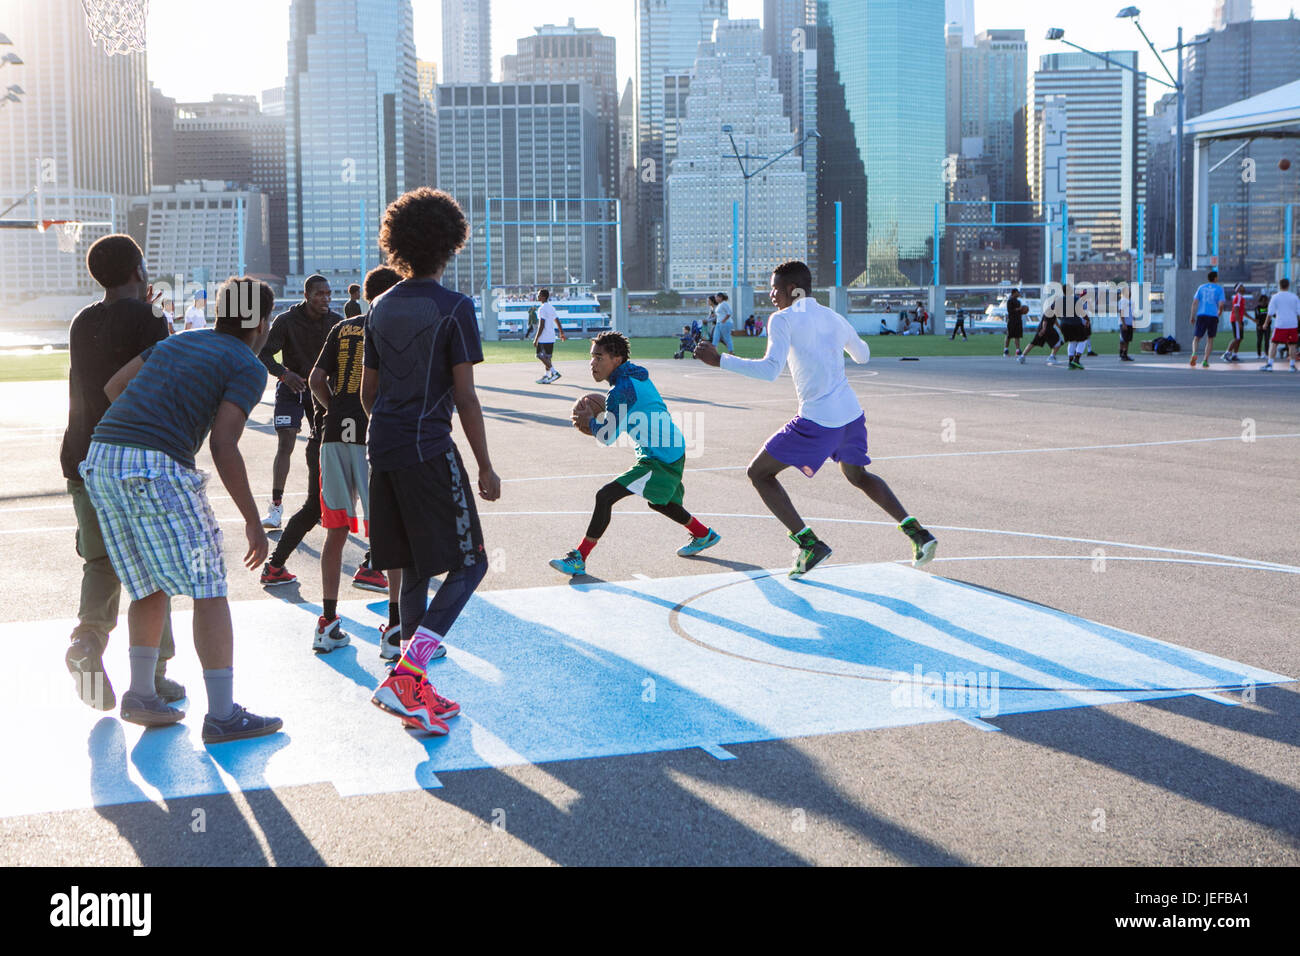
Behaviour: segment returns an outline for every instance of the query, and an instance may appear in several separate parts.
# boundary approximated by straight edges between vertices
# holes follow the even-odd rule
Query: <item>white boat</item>
[[[602,312],[592,286],[575,285],[554,290],[549,302],[556,310],[558,319],[567,336],[590,337],[611,327],[609,315]],[[535,311],[541,303],[537,298],[535,287],[525,291],[501,290],[495,299],[498,317],[498,335],[502,338],[523,338],[531,334],[529,328],[535,321]],[[485,315],[481,296],[474,296],[475,310],[479,316]]]

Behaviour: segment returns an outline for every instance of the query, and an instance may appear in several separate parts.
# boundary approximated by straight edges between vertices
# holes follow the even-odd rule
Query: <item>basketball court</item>
[[[835,550],[828,562],[798,581],[786,577],[793,547],[744,477],[748,458],[795,410],[789,375],[767,385],[682,360],[645,363],[688,439],[685,506],[723,536],[698,558],[676,557],[684,532],[633,497],[621,502],[583,577],[570,581],[546,565],[580,540],[597,487],[630,465],[630,449],[603,447],[568,426],[568,406],[593,386],[583,364],[562,362],[557,385],[536,386],[534,365],[479,366],[476,373],[502,499],[479,503],[491,570],[448,639],[450,651],[430,679],[463,708],[445,739],[414,734],[368,703],[385,672],[376,652],[382,597],[345,587],[340,608],[352,645],[319,658],[309,649],[320,597],[317,529],[288,564],[298,583],[265,591],[236,561],[242,522],[214,478],[213,505],[225,528],[236,641],[236,700],[286,722],[278,736],[206,748],[197,737],[206,699],[189,635],[189,601],[173,602],[179,652],[170,672],[192,691],[184,723],[147,731],[81,705],[61,661],[79,582],[72,513],[56,464],[67,401],[63,382],[0,386],[0,445],[6,450],[0,644],[7,652],[0,716],[11,729],[0,746],[0,823],[6,863],[489,863],[1300,863],[1294,627],[1300,555],[1289,511],[1300,432],[1300,375],[1256,375],[1253,363],[1190,370],[1176,354],[1121,366],[1112,355],[1090,360],[1085,373],[997,359],[881,360],[848,372],[867,413],[873,467],[940,540],[938,558],[923,571],[909,567],[907,539],[830,465],[811,480],[788,470],[781,476],[805,518]],[[262,505],[275,442],[264,401],[240,444]],[[106,661],[121,693],[127,672],[125,626],[116,631]],[[414,827],[416,859],[393,856],[391,824]],[[306,469],[296,455],[285,503],[297,507]],[[344,556],[350,574],[364,547],[355,538]]]

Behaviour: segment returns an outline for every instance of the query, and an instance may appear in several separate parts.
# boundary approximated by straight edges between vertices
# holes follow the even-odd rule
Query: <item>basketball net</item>
[[[75,253],[85,224],[81,221],[43,221],[38,230],[43,233],[52,227],[55,231],[59,251],[65,253]]]
[[[148,0],[82,0],[89,32],[93,43],[99,43],[107,55],[139,53],[146,49],[146,21]]]

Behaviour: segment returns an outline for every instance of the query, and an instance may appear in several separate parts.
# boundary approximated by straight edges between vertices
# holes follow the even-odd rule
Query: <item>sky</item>
[[[215,93],[255,94],[284,84],[289,18],[289,0],[222,0],[218,5],[197,0],[149,0],[148,67],[151,80],[167,95],[183,101],[205,100]],[[1030,71],[1036,68],[1039,55],[1068,47],[1042,39],[1050,26],[1064,29],[1069,40],[1094,50],[1139,50],[1141,67],[1153,76],[1165,76],[1133,25],[1106,12],[1127,5],[1123,0],[1112,0],[1099,6],[1053,0],[974,0],[975,30],[1024,28],[1029,42]],[[515,52],[515,40],[546,23],[564,24],[571,16],[579,27],[596,27],[617,39],[617,66],[620,94],[635,65],[635,0],[492,0],[492,60],[495,80],[500,78],[500,56]],[[1160,50],[1175,44],[1177,27],[1183,26],[1186,40],[1210,28],[1214,0],[1148,0],[1140,5],[1142,26]],[[421,59],[441,60],[441,0],[413,0],[416,50]],[[1294,0],[1254,0],[1255,19],[1280,19],[1290,16]],[[763,0],[730,0],[729,13],[733,19],[762,19]],[[1147,97],[1149,109],[1166,90],[1150,84]],[[1170,53],[1165,57],[1172,71],[1176,65]]]

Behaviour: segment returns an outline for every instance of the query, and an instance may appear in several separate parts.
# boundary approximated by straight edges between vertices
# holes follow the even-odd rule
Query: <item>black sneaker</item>
[[[932,560],[937,549],[937,539],[914,518],[910,518],[898,526],[909,538],[912,542],[914,556],[912,564],[917,568],[924,566]]]
[[[180,683],[169,678],[159,672],[155,677],[155,690],[159,697],[166,703],[174,703],[186,698],[186,689]]]
[[[113,709],[117,702],[116,695],[104,669],[102,659],[102,650],[94,639],[81,638],[72,643],[65,655],[65,663],[75,682],[78,695],[85,704],[97,710],[106,711]]]
[[[811,570],[832,554],[832,549],[818,538],[809,530],[799,535],[789,534],[790,538],[800,547],[800,552],[794,565],[788,573],[790,577],[797,577]]]
[[[263,736],[278,732],[283,727],[281,718],[256,716],[241,706],[235,704],[235,709],[229,718],[218,721],[210,715],[205,716],[202,731],[202,738],[205,745]]]
[[[177,723],[185,716],[184,712],[168,705],[157,695],[147,698],[129,691],[123,695],[121,707],[121,720],[145,726],[163,726]]]

